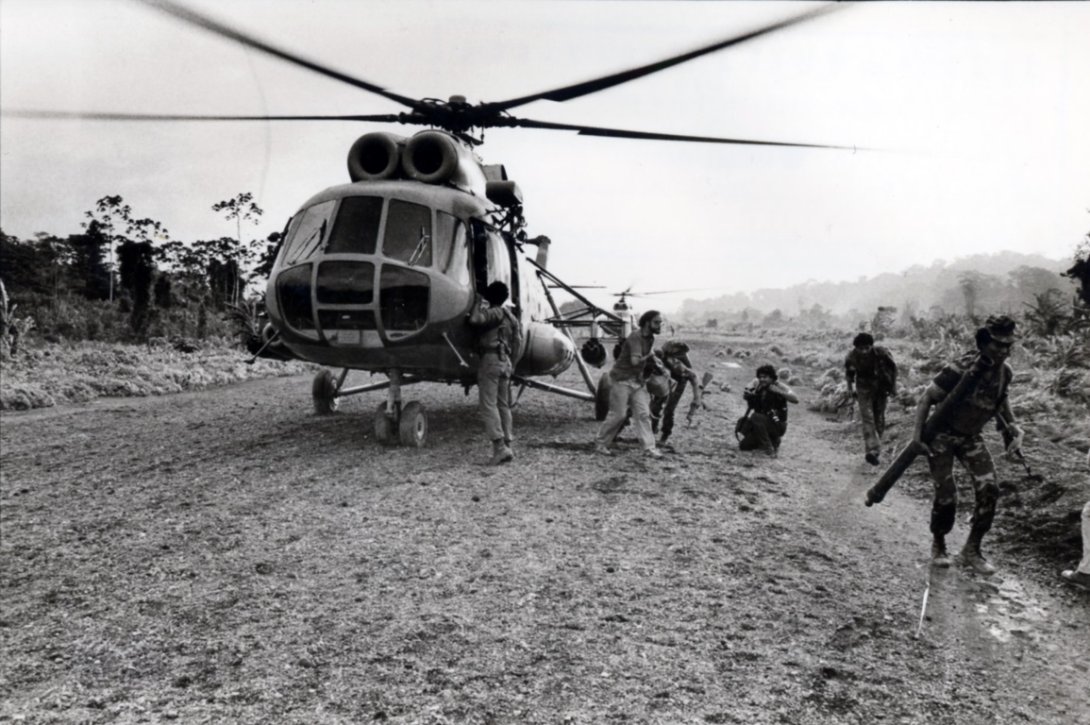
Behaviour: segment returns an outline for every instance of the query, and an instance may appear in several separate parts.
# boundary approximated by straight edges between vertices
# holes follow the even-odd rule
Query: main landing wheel
[[[399,425],[399,438],[402,445],[410,447],[423,447],[427,440],[428,424],[426,410],[419,402],[410,402],[403,408]]]
[[[386,411],[386,403],[381,403],[376,410],[374,418],[374,434],[378,442],[384,445],[396,445],[397,441],[397,433],[398,427],[396,419],[392,416],[388,415]]]
[[[323,369],[315,375],[312,386],[312,393],[314,409],[317,415],[329,415],[335,413],[338,407],[338,400],[336,396],[337,388],[332,372],[327,369]]]

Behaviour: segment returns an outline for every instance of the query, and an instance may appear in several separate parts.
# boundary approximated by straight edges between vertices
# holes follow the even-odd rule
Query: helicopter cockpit
[[[510,202],[518,199],[517,187],[504,179],[493,185],[478,165],[444,135],[428,131],[407,140],[381,133],[364,135],[349,154],[349,170],[354,183],[331,187],[311,198],[290,221],[270,278],[266,297],[269,314],[283,344],[305,358],[336,366],[366,356],[366,364],[381,364],[384,350],[398,345],[402,368],[427,370],[457,353],[457,345],[470,346],[462,320],[474,299],[475,291],[496,280],[507,283],[516,306],[520,298],[511,247],[493,223],[500,208],[494,199],[497,189]],[[404,360],[409,342],[421,359],[406,365]]]
[[[472,301],[476,269],[509,270],[506,253],[487,244],[471,255],[467,223],[438,203],[434,189],[407,188],[403,182],[369,182],[366,193],[340,186],[325,193],[332,196],[306,206],[289,224],[284,243],[270,279],[270,313],[283,320],[283,341],[333,346],[378,347],[411,337],[432,322],[440,322],[462,313]],[[483,256],[481,264],[471,263],[472,256]]]

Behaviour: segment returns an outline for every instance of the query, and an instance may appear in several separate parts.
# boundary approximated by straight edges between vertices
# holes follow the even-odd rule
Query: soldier
[[[1061,572],[1061,576],[1065,581],[1090,592],[1090,501],[1086,502],[1081,514],[1082,557],[1078,566],[1072,570],[1065,570]],[[1086,463],[1090,468],[1090,451],[1088,451]]]
[[[779,382],[777,372],[772,365],[767,364],[759,367],[756,372],[757,377],[744,389],[743,396],[747,404],[747,414],[737,422],[736,434],[741,436],[739,443],[740,450],[762,450],[770,456],[775,456],[787,427],[788,403],[798,403],[800,398],[785,384]]]
[[[672,433],[675,412],[687,385],[691,383],[693,394],[693,400],[690,415],[702,405],[702,393],[697,374],[692,368],[688,355],[689,348],[685,343],[672,340],[667,342],[655,353],[667,371],[671,380],[670,388],[667,394],[654,396],[651,401],[652,430],[657,434],[661,418],[661,443],[665,444]]]
[[[996,569],[982,554],[981,543],[993,520],[999,491],[993,462],[981,435],[984,425],[996,415],[1012,437],[1008,452],[1020,449],[1023,432],[1016,424],[1008,400],[1008,388],[1014,372],[1006,361],[1015,340],[1015,321],[1005,315],[989,317],[976,334],[977,352],[967,354],[945,366],[935,377],[923,394],[917,406],[913,443],[927,456],[935,487],[930,526],[933,535],[932,566],[947,567],[951,564],[946,548],[945,536],[952,530],[956,514],[957,492],[953,474],[953,462],[956,457],[969,472],[974,487],[975,503],[969,535],[959,557],[961,563],[981,573],[992,574]],[[932,407],[941,402],[974,365],[983,367],[981,375],[966,393],[944,417],[933,440],[927,446],[921,439],[925,422]]]
[[[861,332],[853,339],[853,348],[845,358],[846,380],[849,394],[857,400],[865,446],[865,460],[872,465],[878,466],[881,447],[881,437],[885,428],[885,413],[888,397],[895,393],[897,369],[892,356],[886,348],[874,345],[874,338],[866,332]]]
[[[478,353],[481,361],[478,370],[479,412],[492,447],[492,454],[489,464],[496,465],[510,461],[514,458],[511,443],[513,438],[510,390],[511,376],[521,350],[520,322],[511,308],[503,305],[509,294],[506,284],[494,280],[479,297],[468,317],[469,324],[478,330]]]
[[[1082,508],[1081,519],[1082,551],[1082,558],[1077,568],[1070,570],[1061,571],[1061,577],[1069,583],[1090,592],[1090,500]]]
[[[624,341],[609,374],[611,380],[609,413],[599,430],[595,443],[595,452],[605,455],[612,455],[610,445],[625,423],[630,408],[637,436],[646,455],[661,459],[662,453],[657,450],[650,422],[650,399],[646,384],[645,365],[653,360],[654,335],[660,333],[663,323],[662,316],[656,310],[650,310],[639,317],[639,329],[631,333]]]

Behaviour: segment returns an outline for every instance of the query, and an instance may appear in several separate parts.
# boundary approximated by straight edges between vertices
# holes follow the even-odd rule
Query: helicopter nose
[[[448,101],[450,105],[467,105],[467,101],[465,96],[461,95],[451,95]]]

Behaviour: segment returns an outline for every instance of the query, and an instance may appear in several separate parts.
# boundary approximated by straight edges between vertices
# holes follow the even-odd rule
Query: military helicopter
[[[183,22],[391,101],[409,110],[394,114],[225,116],[221,115],[5,111],[5,115],[28,118],[71,118],[110,121],[353,121],[427,126],[409,137],[379,130],[362,135],[347,152],[348,181],[313,194],[288,221],[266,291],[267,322],[258,355],[300,359],[325,366],[313,379],[312,396],[316,413],[332,414],[343,397],[384,389],[387,396],[374,415],[374,434],[382,443],[421,446],[427,442],[428,414],[419,402],[402,402],[402,387],[424,381],[461,384],[468,390],[475,383],[478,357],[466,318],[479,290],[497,279],[509,285],[512,305],[522,321],[524,342],[514,379],[520,394],[529,387],[596,403],[596,417],[602,420],[604,386],[576,351],[572,330],[583,322],[560,313],[551,290],[561,289],[587,306],[596,327],[618,340],[633,329],[624,291],[612,311],[600,308],[548,270],[549,238],[527,234],[521,190],[502,164],[487,164],[476,154],[486,128],[507,127],[568,131],[606,138],[810,148],[846,148],[841,146],[671,134],[540,121],[511,115],[510,110],[541,100],[561,102],[585,96],[818,17],[839,6],[826,6],[669,58],[583,82],[500,101],[470,103],[463,97],[413,99],[292,53],[169,0],[137,0]],[[576,363],[587,390],[573,390],[538,378],[559,375]],[[385,380],[352,386],[345,384],[350,370],[384,373]]]

